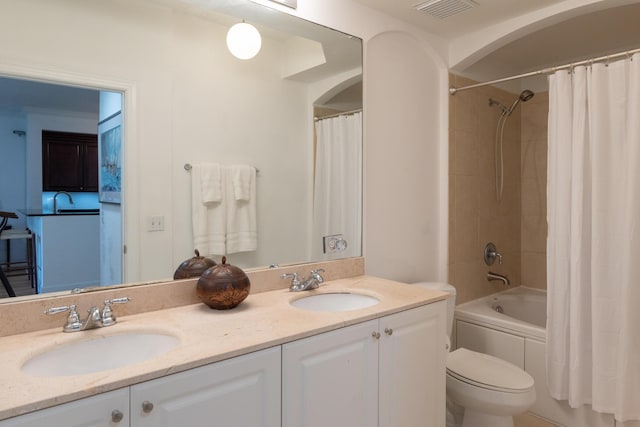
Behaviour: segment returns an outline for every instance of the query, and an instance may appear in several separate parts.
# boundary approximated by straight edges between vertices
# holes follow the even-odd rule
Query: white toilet
[[[462,348],[449,353],[447,357],[446,390],[448,401],[464,409],[462,427],[513,427],[513,416],[524,412],[535,403],[536,397],[533,378],[517,366],[496,357]],[[416,285],[450,293],[447,302],[447,330],[450,337],[452,331],[455,308],[456,289],[448,284],[432,282],[423,282]],[[457,425],[454,414],[449,410],[447,417],[447,427]]]

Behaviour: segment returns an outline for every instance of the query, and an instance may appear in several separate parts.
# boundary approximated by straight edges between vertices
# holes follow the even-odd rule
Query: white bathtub
[[[546,384],[545,360],[546,342],[546,291],[523,287],[516,287],[506,291],[461,304],[456,307],[453,340],[455,347],[462,347],[496,356],[508,361],[522,368],[534,378],[536,390],[537,401],[529,411],[556,424],[571,427],[614,427],[613,416],[600,414],[590,410],[589,405],[574,410],[563,401],[557,401],[550,396]]]
[[[524,337],[530,337],[545,341],[546,337],[546,291],[523,287],[518,287],[456,306],[456,319],[469,321],[475,323],[485,324],[495,329],[507,332],[513,332]]]

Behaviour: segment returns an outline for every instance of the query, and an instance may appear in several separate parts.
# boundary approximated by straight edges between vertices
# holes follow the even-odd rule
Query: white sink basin
[[[109,370],[144,361],[165,353],[177,346],[180,341],[176,337],[157,333],[135,332],[102,336],[98,338],[67,344],[37,355],[28,360],[22,367],[22,371],[32,376],[69,376]]]
[[[357,310],[375,305],[380,302],[377,298],[366,295],[351,293],[325,293],[323,294],[317,294],[297,299],[291,302],[293,306],[301,309],[315,311],[337,312],[344,311]]]

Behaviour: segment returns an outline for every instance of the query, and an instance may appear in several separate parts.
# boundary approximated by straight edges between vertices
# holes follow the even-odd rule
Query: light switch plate
[[[149,217],[148,224],[148,231],[163,231],[164,229],[164,216],[162,216],[156,215],[158,216],[153,216]]]

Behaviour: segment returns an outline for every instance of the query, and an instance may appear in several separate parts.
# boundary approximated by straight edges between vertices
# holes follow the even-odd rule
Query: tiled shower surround
[[[518,95],[490,86],[460,92],[450,97],[449,118],[449,263],[448,267],[449,281],[457,288],[458,296],[457,301],[461,303],[506,289],[499,281],[488,282],[486,278],[488,271],[507,275],[513,285],[546,288],[546,165],[548,93],[537,93],[529,102],[522,102],[508,119],[504,129],[503,149],[504,157],[504,189],[502,199],[498,201],[496,195],[494,150],[498,121],[501,111],[499,106],[488,106],[490,97],[510,107]],[[503,264],[484,265],[483,250],[486,242],[494,242],[503,257]],[[451,86],[459,87],[476,82],[459,76],[450,75]]]

